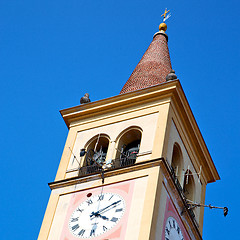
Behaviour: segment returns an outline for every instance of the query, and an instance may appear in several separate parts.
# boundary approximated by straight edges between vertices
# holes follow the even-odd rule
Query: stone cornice
[[[66,124],[69,128],[72,122],[73,122],[92,117],[97,117],[109,113],[113,113],[119,111],[123,109],[125,110],[137,106],[141,105],[145,103],[150,103],[154,101],[164,99],[170,96],[172,92],[176,87],[177,80],[172,82],[164,83],[151,87],[136,91],[124,94],[119,95],[112,97],[85,104],[70,108],[62,110],[60,112]]]

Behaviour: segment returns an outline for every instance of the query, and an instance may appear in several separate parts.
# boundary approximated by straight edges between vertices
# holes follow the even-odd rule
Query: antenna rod
[[[99,141],[100,135],[100,134],[99,132],[98,138],[95,145],[94,152],[95,154],[97,146]]]
[[[188,203],[190,206],[190,208],[201,207],[207,207],[211,209],[223,209],[224,211],[224,216],[227,216],[228,212],[228,208],[227,207],[223,207],[213,206],[211,204],[207,205],[198,203],[194,203],[193,201],[186,199]]]
[[[190,171],[189,168],[190,170],[189,164],[188,166],[186,180],[186,184],[188,184],[189,175]]]
[[[115,148],[115,149],[126,157],[128,156],[125,154],[117,148]]]
[[[200,166],[200,170],[198,176],[199,176],[198,181],[200,183],[201,174],[202,168],[202,166]]]
[[[80,167],[80,163],[77,158],[74,154],[70,147],[69,148],[70,150],[72,155],[74,156],[72,164],[73,164],[74,160],[75,158],[78,163]]]

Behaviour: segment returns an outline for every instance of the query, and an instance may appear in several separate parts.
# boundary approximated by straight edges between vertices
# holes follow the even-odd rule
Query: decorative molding
[[[152,154],[152,150],[147,151],[143,152],[137,154],[137,157],[144,156],[145,155]]]
[[[157,166],[160,166],[160,162],[164,159],[162,158],[157,158],[159,159],[150,160],[137,163],[133,165],[120,168],[118,168],[107,170],[104,171],[104,178],[105,178],[122,174],[145,169]],[[58,188],[69,186],[90,181],[102,179],[102,174],[101,172],[99,173],[94,173],[83,176],[80,176],[69,178],[62,180],[52,182],[48,184],[51,189],[52,190]]]

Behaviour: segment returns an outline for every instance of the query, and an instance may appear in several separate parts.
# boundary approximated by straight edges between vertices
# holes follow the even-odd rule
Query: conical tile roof
[[[130,92],[157,85],[166,81],[166,77],[170,72],[172,68],[171,63],[167,41],[168,43],[168,37],[165,32],[166,31],[161,30],[154,35],[153,40],[145,53],[133,72],[128,80],[123,87],[120,93],[121,94]]]

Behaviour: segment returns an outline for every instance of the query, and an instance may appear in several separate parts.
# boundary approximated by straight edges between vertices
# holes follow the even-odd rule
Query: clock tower
[[[203,215],[203,209],[190,208],[192,202],[204,204],[206,185],[219,179],[218,174],[181,86],[180,82],[172,69],[168,47],[167,25],[163,22],[159,27],[159,31],[153,36],[153,40],[128,80],[123,87],[119,95],[98,101],[85,103],[78,106],[62,110],[61,114],[69,130],[66,142],[55,180],[48,184],[52,191],[39,235],[38,240],[77,240],[81,239],[104,240],[148,240],[177,240],[202,239]]]

